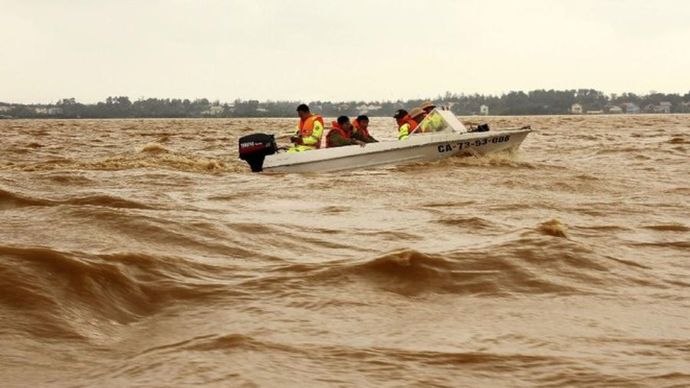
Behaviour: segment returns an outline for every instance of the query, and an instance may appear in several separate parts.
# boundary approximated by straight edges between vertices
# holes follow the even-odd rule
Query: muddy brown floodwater
[[[493,127],[534,126],[518,153],[340,173],[299,175],[253,174],[237,158],[237,137],[255,131],[280,132],[294,125],[294,119],[0,121],[0,384],[4,387],[47,386],[377,386],[690,386],[690,116],[622,116],[486,118]],[[394,138],[393,119],[373,119],[375,137]]]

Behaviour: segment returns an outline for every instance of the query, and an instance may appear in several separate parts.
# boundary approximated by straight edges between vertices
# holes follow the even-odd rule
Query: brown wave
[[[33,198],[19,194],[0,188],[0,210],[12,209],[20,207],[44,205],[50,201],[47,201]]]
[[[414,294],[430,292],[500,296],[527,293],[573,293],[578,291],[577,285],[554,278],[543,277],[531,271],[527,265],[521,265],[519,258],[506,253],[492,255],[486,251],[458,252],[442,256],[428,255],[412,250],[405,250],[385,255],[351,268],[350,272],[364,277],[379,287],[402,294]]]
[[[66,200],[56,200],[27,196],[0,189],[0,210],[18,208],[32,206],[47,206],[70,205],[88,205],[115,208],[142,209],[151,209],[151,207],[137,201],[117,197],[113,195],[101,194],[97,194],[65,199]]]
[[[325,264],[296,264],[279,266],[265,276],[242,283],[246,287],[284,292],[284,288],[324,286],[341,287],[353,281],[364,281],[377,288],[403,295],[413,295],[431,293],[467,294],[498,297],[511,295],[548,293],[567,294],[609,292],[611,284],[633,284],[641,286],[664,287],[663,280],[648,277],[647,272],[650,268],[625,259],[598,255],[586,246],[568,239],[545,237],[538,231],[528,231],[520,238],[497,245],[466,251],[451,252],[441,255],[423,253],[409,248],[388,253],[362,262],[340,262]]]
[[[217,159],[199,157],[173,152],[168,150],[164,147],[157,145],[150,145],[144,147],[141,153],[123,155],[92,161],[80,161],[77,165],[79,169],[108,170],[122,170],[146,168],[168,169],[181,171],[200,172],[226,172],[230,171],[235,172],[240,171],[240,165]]]
[[[594,225],[582,226],[578,226],[577,229],[590,231],[597,232],[607,232],[626,231],[630,229],[624,226],[616,225],[608,225],[604,224],[602,225]]]
[[[593,175],[587,174],[580,174],[576,176],[577,179],[585,181],[598,181],[602,179]]]
[[[596,155],[614,154],[621,153],[646,156],[644,153],[647,151],[643,148],[631,146],[627,146],[613,147],[603,147],[596,151]]]
[[[542,223],[538,226],[537,230],[543,234],[557,237],[561,237],[565,238],[567,237],[566,232],[567,228],[557,219],[553,219]]]
[[[659,224],[655,225],[650,225],[644,226],[644,228],[652,230],[661,231],[682,232],[686,232],[690,231],[690,227],[687,226],[682,224]]]
[[[296,380],[303,384],[311,382],[323,386],[325,381],[351,386],[353,372],[367,376],[368,385],[384,385],[392,379],[416,386],[475,386],[478,381],[499,386],[507,374],[525,385],[548,386],[630,386],[631,379],[617,374],[608,374],[593,366],[587,360],[551,352],[529,351],[506,351],[483,349],[440,349],[409,346],[369,346],[344,343],[296,342],[237,333],[199,335],[198,336],[148,348],[128,360],[124,360],[105,371],[99,371],[97,378],[131,381],[151,373],[151,369],[165,370],[166,360],[174,361],[182,355],[192,359],[206,358],[205,354],[232,360],[240,372],[246,370],[243,366],[254,362],[258,358],[274,364],[287,362],[297,366],[287,380],[279,368],[273,372],[262,372],[261,379],[279,385],[284,381],[288,385],[294,385]],[[673,372],[644,377],[646,382],[681,382],[688,374],[680,372]],[[173,384],[183,376],[167,370],[158,374],[165,383]],[[313,375],[313,367],[315,363],[328,372],[328,381]],[[248,381],[255,373],[232,373],[233,381]],[[219,380],[210,378],[199,382],[212,383]],[[245,356],[248,352],[254,356],[249,358]]]
[[[418,206],[425,208],[446,208],[459,207],[471,205],[476,203],[476,201],[465,201],[459,202],[444,201],[440,202],[432,202],[421,204]]]
[[[50,173],[45,177],[53,182],[64,185],[79,185],[83,186],[94,182],[93,180],[84,176],[79,173],[71,172],[59,172],[55,173]]]
[[[233,352],[238,350],[275,351],[332,358],[353,359],[363,359],[382,356],[390,362],[409,361],[415,361],[427,364],[447,364],[452,365],[473,364],[487,368],[497,368],[495,364],[504,362],[513,363],[529,362],[535,365],[541,363],[551,364],[552,358],[532,355],[511,353],[505,354],[486,352],[464,352],[421,350],[412,350],[395,348],[373,347],[360,347],[336,345],[322,345],[305,343],[301,344],[289,344],[260,339],[252,336],[236,333],[227,334],[198,336],[174,343],[148,348],[141,352],[139,356],[164,353],[173,353],[181,350],[202,351],[218,351]]]
[[[326,206],[321,209],[321,212],[325,214],[339,214],[346,213],[352,209],[348,206],[344,206],[332,205],[330,206]]]
[[[690,139],[689,139],[685,137],[677,136],[673,136],[668,142],[672,144],[690,144]]]
[[[633,242],[628,245],[639,247],[647,247],[670,248],[678,248],[683,250],[690,249],[690,240],[683,240],[679,241],[670,241],[648,242]]]
[[[125,199],[109,195],[102,194],[100,195],[93,195],[68,199],[66,200],[57,202],[61,204],[78,205],[89,205],[116,208],[143,209],[151,209],[153,208],[140,202]]]
[[[459,155],[432,162],[421,162],[401,165],[391,167],[392,170],[406,172],[416,171],[422,169],[426,170],[430,168],[448,169],[448,168],[468,166],[477,167],[500,167],[517,168],[534,169],[538,167],[535,163],[521,160],[518,151],[504,151],[500,152],[482,155],[475,154],[471,155]]]
[[[169,153],[170,151],[162,145],[158,143],[149,143],[142,148],[141,152],[148,153]]]
[[[100,170],[111,171],[150,168],[191,172],[221,173],[226,172],[247,172],[246,165],[237,161],[233,158],[225,155],[217,158],[210,158],[172,151],[158,143],[152,143],[143,146],[140,151],[133,153],[125,153],[108,157],[89,160],[83,159],[56,158],[30,163],[12,163],[3,167],[11,170],[36,171],[74,170],[78,171],[91,170]]]
[[[64,210],[61,214],[68,217],[78,219],[83,223],[91,225],[104,235],[113,234],[128,236],[140,236],[152,246],[168,251],[177,247],[187,250],[192,250],[200,254],[202,252],[212,255],[221,255],[226,258],[256,258],[281,261],[278,258],[258,252],[255,248],[261,248],[256,244],[247,244],[245,238],[255,234],[251,225],[247,227],[241,223],[239,227],[233,226],[234,230],[243,230],[242,235],[238,236],[228,236],[226,232],[212,223],[201,222],[186,224],[181,224],[174,220],[159,217],[153,214],[138,213],[133,217],[131,213],[103,207],[75,207]],[[304,244],[296,242],[298,246]]]
[[[666,189],[666,193],[682,194],[686,194],[690,195],[690,187],[677,187],[667,190]]]
[[[488,230],[496,228],[496,224],[489,220],[481,217],[470,217],[454,216],[456,217],[445,216],[437,221],[438,223],[443,225],[457,227],[474,231]]]
[[[80,338],[89,337],[94,329],[89,322],[98,321],[126,324],[157,313],[171,304],[190,303],[231,293],[217,278],[218,268],[173,257],[161,257],[138,254],[89,255],[77,252],[62,252],[47,248],[0,246],[0,287],[4,290],[0,295],[0,309],[9,309],[30,322],[19,322],[14,329],[34,336],[53,338],[57,337]]]

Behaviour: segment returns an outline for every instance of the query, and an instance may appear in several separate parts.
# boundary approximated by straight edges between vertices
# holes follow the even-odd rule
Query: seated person
[[[323,119],[320,115],[312,114],[309,108],[306,104],[300,104],[297,108],[299,119],[295,133],[290,139],[293,145],[287,152],[301,152],[320,148],[324,125]]]
[[[408,113],[403,109],[398,110],[394,116],[398,122],[399,128],[399,140],[403,140],[408,138],[412,134],[418,132],[422,132],[418,128],[418,124],[423,120],[425,116],[425,112],[420,108],[414,108]]]
[[[366,143],[370,143],[379,142],[374,138],[372,137],[368,131],[369,118],[365,115],[360,115],[352,122],[353,128],[354,126],[353,133],[353,137],[358,140],[360,140]]]
[[[328,133],[326,137],[326,144],[328,148],[345,146],[358,144],[364,146],[366,143],[353,137],[353,128],[348,117],[346,116],[340,116],[336,121],[332,122],[332,128]]]
[[[398,109],[393,117],[395,118],[398,125],[398,139],[401,140],[407,139],[412,131],[417,127],[417,123],[410,116],[407,111],[403,109]]]

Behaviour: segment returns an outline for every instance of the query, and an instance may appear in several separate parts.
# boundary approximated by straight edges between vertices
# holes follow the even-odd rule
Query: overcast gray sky
[[[540,88],[595,88],[610,92],[628,91],[645,93],[651,90],[687,93],[690,89],[690,0],[417,0],[351,0],[347,1],[263,0],[0,0],[0,101],[25,102],[53,102],[64,97],[74,97],[83,102],[95,102],[108,96],[197,98],[204,97],[229,101],[236,99],[365,100],[432,97],[446,92],[491,93]]]

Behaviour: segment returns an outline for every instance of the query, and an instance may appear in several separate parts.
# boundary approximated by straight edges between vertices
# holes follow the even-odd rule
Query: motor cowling
[[[485,123],[474,127],[473,126],[469,132],[486,132],[490,130],[490,128],[488,124]]]
[[[239,139],[239,155],[240,159],[245,160],[250,165],[252,172],[260,172],[263,168],[263,163],[267,155],[271,155],[276,153],[278,148],[276,144],[274,135],[270,134],[258,133],[244,136]]]

